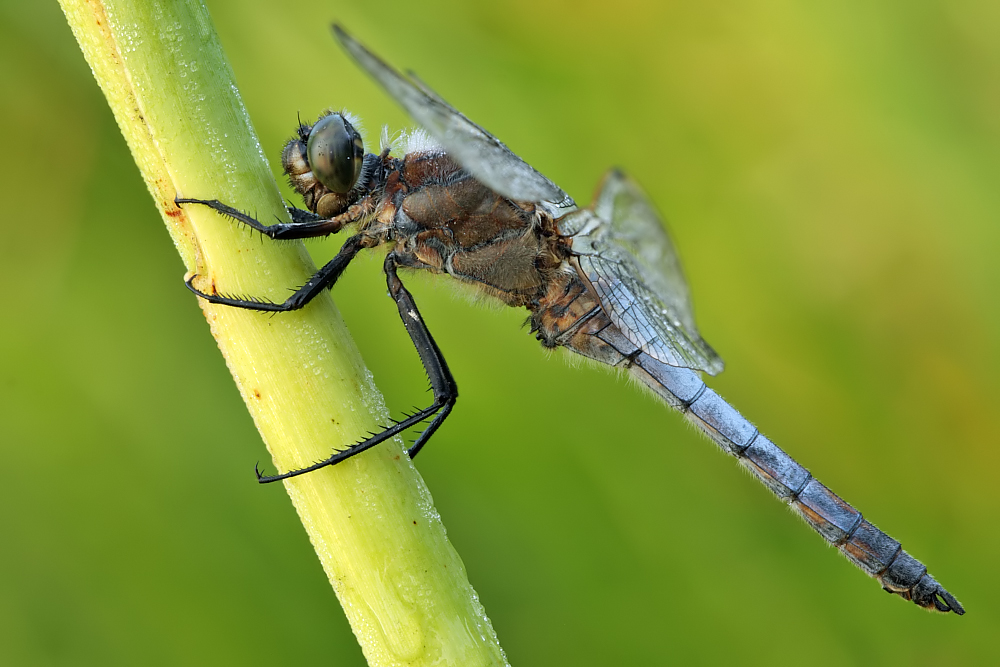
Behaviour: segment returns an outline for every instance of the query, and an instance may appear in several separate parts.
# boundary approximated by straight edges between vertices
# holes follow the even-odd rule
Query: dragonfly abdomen
[[[611,365],[625,368],[671,406],[677,409],[726,452],[734,456],[774,493],[793,508],[811,527],[861,569],[878,580],[886,591],[897,594],[925,608],[965,613],[960,603],[929,575],[925,566],[902,549],[899,543],[864,518],[862,514],[813,477],[811,473],[773,443],[735,409],[702,381],[699,372],[666,364],[654,358],[628,340],[598,305],[584,293],[572,299],[577,309],[588,313],[558,336],[558,343],[583,355]]]
[[[879,581],[887,592],[897,594],[923,607],[945,612],[965,613],[960,603],[929,575],[925,566],[902,549],[899,543],[864,518],[862,514],[822,484],[806,469],[768,439],[736,410],[703,382],[695,371],[667,365],[640,351],[634,358],[631,371],[671,405],[685,412],[686,416],[725,451],[734,456],[780,498],[789,504],[812,528],[856,565]]]

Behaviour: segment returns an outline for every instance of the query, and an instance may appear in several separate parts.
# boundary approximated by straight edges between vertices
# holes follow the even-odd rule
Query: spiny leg
[[[359,234],[347,239],[336,256],[313,275],[306,284],[296,290],[290,297],[280,304],[261,299],[231,297],[220,294],[209,294],[202,292],[193,286],[193,281],[197,276],[191,276],[185,283],[188,289],[198,296],[214,304],[218,304],[251,310],[270,312],[286,312],[302,308],[325,289],[333,286],[360,250],[376,244],[372,238]]]
[[[371,197],[364,197],[362,200],[348,208],[345,212],[332,218],[326,219],[312,213],[298,209],[290,209],[290,214],[293,219],[292,223],[279,222],[272,225],[265,225],[250,215],[216,200],[207,200],[188,198],[175,198],[175,204],[198,204],[212,209],[223,215],[246,225],[275,240],[284,240],[310,238],[338,233],[346,225],[357,221],[370,212],[374,203]]]
[[[298,208],[290,205],[286,205],[286,210],[294,223],[309,223],[324,220],[324,218],[310,211]]]
[[[440,403],[441,410],[408,450],[408,455],[412,458],[416,456],[429,439],[449,415],[458,397],[457,385],[441,352],[422,319],[411,295],[404,287],[397,274],[398,258],[396,253],[390,253],[386,259],[384,267],[390,294],[396,301],[400,316],[415,347],[430,381],[436,405]]]
[[[458,395],[457,385],[440,350],[422,319],[411,294],[405,289],[396,272],[398,260],[394,252],[387,256],[384,267],[390,295],[396,303],[401,318],[429,378],[434,396],[432,405],[411,415],[378,433],[344,450],[337,452],[329,458],[307,467],[273,476],[264,476],[257,472],[259,483],[268,483],[296,476],[338,463],[376,445],[437,414],[428,427],[422,432],[408,452],[411,456],[415,456],[452,410]]]
[[[384,264],[390,294],[396,302],[400,315],[430,379],[435,399],[432,405],[411,415],[365,440],[322,461],[305,468],[274,476],[264,476],[257,470],[258,481],[267,483],[295,476],[337,463],[371,447],[437,414],[407,453],[414,457],[450,413],[457,398],[457,386],[438,347],[421,319],[414,301],[399,279],[396,271],[397,261],[396,255],[391,252]],[[376,239],[360,234],[348,239],[336,256],[281,305],[261,299],[228,297],[224,295],[203,293],[193,286],[194,275],[185,282],[188,289],[211,303],[252,310],[271,312],[283,312],[301,308],[325,288],[332,287],[360,249],[378,244]],[[193,203],[203,205],[245,224],[273,239],[305,238],[333,233],[370,212],[372,201],[370,197],[349,208],[347,212],[328,220],[306,211],[290,207],[289,212],[294,222],[265,226],[254,218],[217,200],[175,199],[178,204]]]
[[[371,238],[357,235],[348,239],[335,257],[312,276],[306,284],[299,288],[283,303],[277,304],[267,299],[234,297],[221,294],[207,294],[194,287],[193,282],[198,276],[194,274],[186,280],[186,286],[190,291],[212,303],[253,310],[269,312],[284,312],[302,308],[325,288],[331,288],[360,249],[373,246],[377,242]],[[372,197],[366,197],[343,213],[328,220],[310,212],[292,208],[288,209],[294,222],[267,226],[250,216],[217,200],[182,198],[174,199],[177,204],[197,204],[205,206],[248,226],[275,240],[296,239],[328,235],[339,231],[346,225],[357,221],[369,213],[373,204]]]

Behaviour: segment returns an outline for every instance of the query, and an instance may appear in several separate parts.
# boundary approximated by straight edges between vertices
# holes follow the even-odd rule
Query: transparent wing
[[[573,200],[559,187],[516,155],[490,133],[464,116],[413,75],[408,79],[385,63],[335,24],[333,28],[336,37],[348,53],[428,132],[444,147],[445,151],[478,180],[499,194],[514,200],[534,202],[550,202],[561,208],[573,206]]]
[[[565,215],[559,221],[560,232],[574,238],[572,248],[610,318],[629,340],[651,356],[669,365],[702,370],[714,376],[723,370],[723,361],[701,337],[695,324],[688,290],[676,251],[659,217],[637,184],[616,169],[606,176],[592,206]]]

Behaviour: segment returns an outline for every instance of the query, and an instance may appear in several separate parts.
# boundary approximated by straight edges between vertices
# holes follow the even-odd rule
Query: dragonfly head
[[[282,164],[293,188],[302,195],[308,208],[321,216],[330,217],[342,212],[355,199],[364,163],[364,148],[361,135],[350,121],[347,114],[338,112],[329,112],[322,116],[312,126],[300,123],[296,136],[287,142],[282,155]]]

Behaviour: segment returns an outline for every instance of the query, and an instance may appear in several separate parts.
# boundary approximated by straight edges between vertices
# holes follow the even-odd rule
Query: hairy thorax
[[[365,155],[362,175],[354,189],[345,194],[333,193],[315,178],[310,168],[303,139],[288,142],[281,160],[292,185],[312,212],[329,219],[345,218],[345,224],[356,224],[359,232],[367,238],[367,247],[390,244],[400,266],[446,274],[473,285],[510,306],[536,308],[551,286],[553,277],[566,269],[570,243],[560,236],[552,216],[532,203],[511,201],[483,185],[441,151],[412,152],[400,159],[386,153]],[[303,126],[301,134],[307,134],[308,127]]]
[[[511,306],[528,306],[539,298],[562,259],[563,249],[551,218],[530,203],[510,201],[484,186],[442,153],[409,154],[387,178],[382,208],[391,208],[396,236],[395,250],[403,265],[444,273],[477,286]]]

